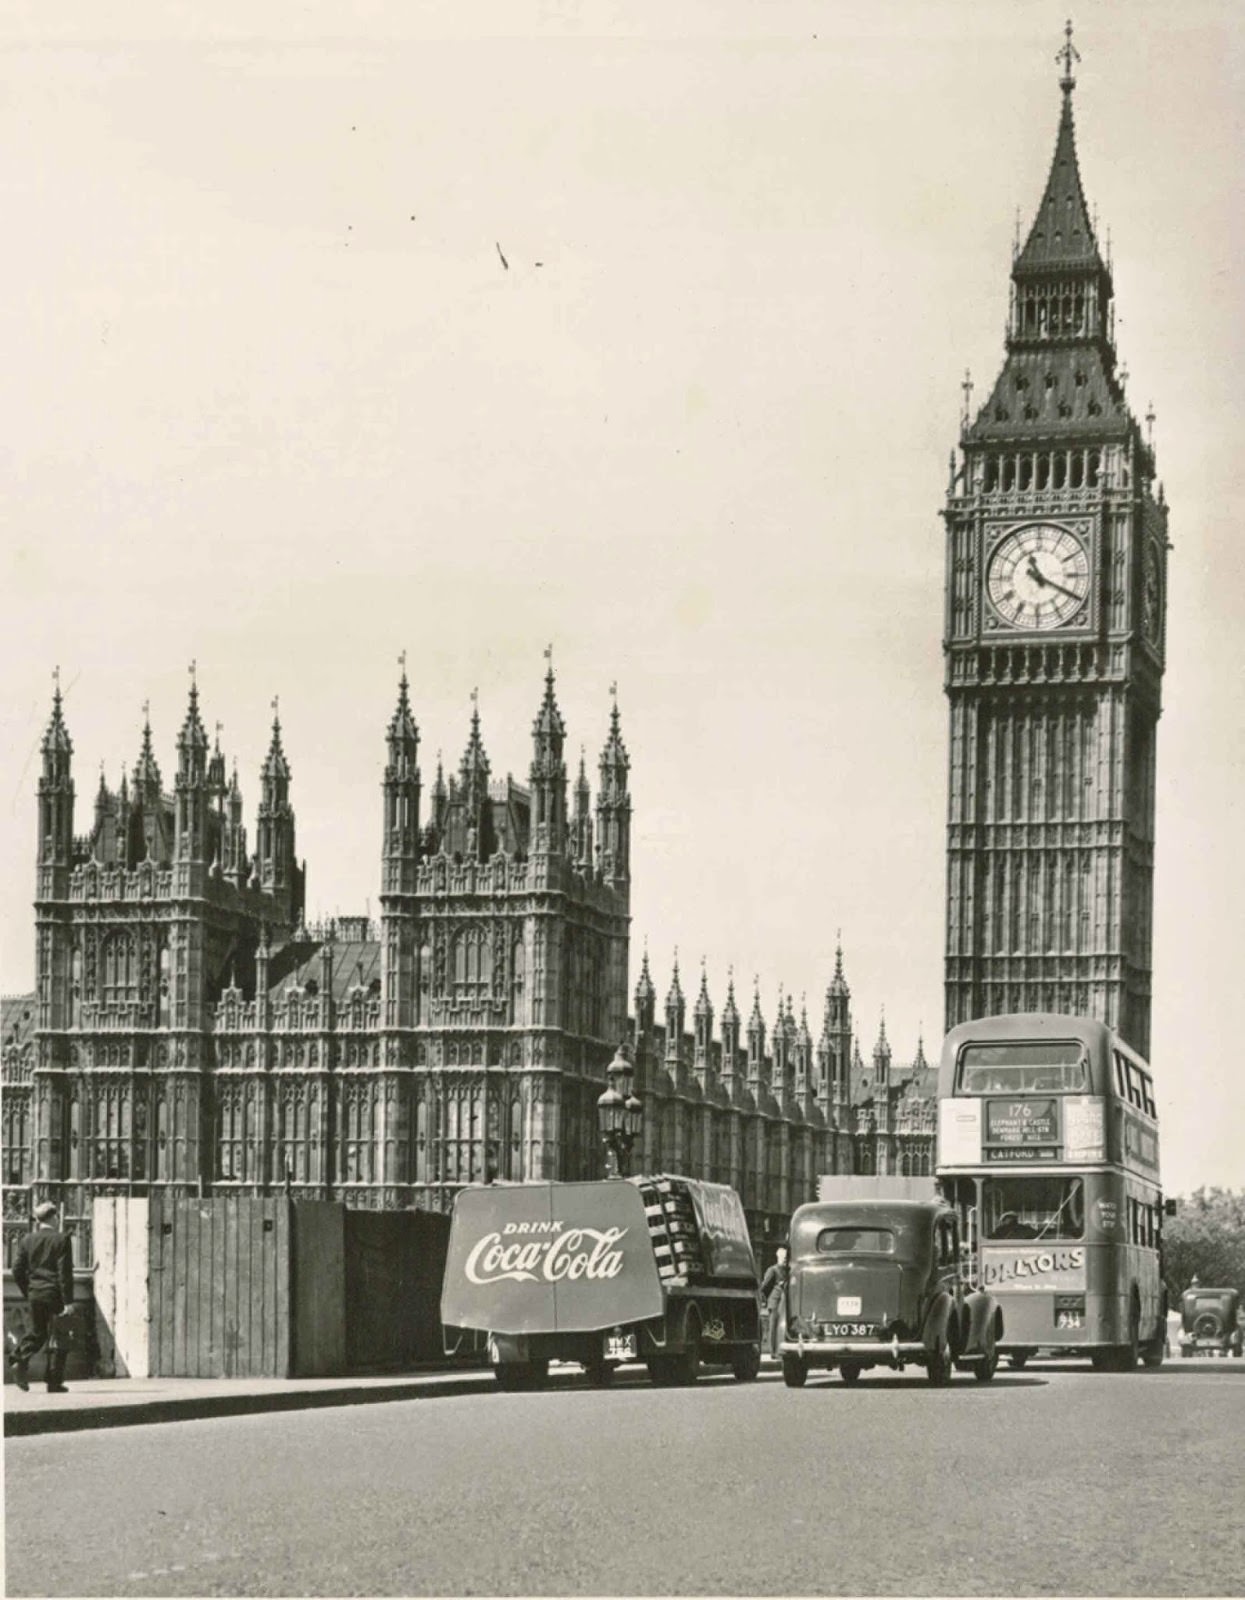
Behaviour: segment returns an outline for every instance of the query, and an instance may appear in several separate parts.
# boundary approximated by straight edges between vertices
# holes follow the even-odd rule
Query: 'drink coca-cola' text
[[[554,1238],[534,1239],[504,1239],[500,1232],[487,1233],[474,1245],[465,1262],[465,1275],[475,1284],[487,1284],[503,1280],[551,1282],[612,1279],[620,1273],[623,1263],[622,1240],[629,1230],[625,1228],[594,1229],[585,1227],[559,1232]]]

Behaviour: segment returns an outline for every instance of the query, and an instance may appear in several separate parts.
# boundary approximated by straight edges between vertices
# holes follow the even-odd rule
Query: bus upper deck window
[[[1084,1091],[1088,1086],[1088,1065],[1083,1046],[1075,1040],[1037,1042],[1009,1041],[968,1044],[961,1051],[957,1089],[963,1094],[1042,1094]]]

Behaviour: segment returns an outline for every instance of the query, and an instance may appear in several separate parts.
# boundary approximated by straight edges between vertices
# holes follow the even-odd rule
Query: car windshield
[[[987,1179],[983,1185],[982,1236],[989,1241],[1080,1240],[1084,1232],[1083,1184],[1081,1178],[1025,1177]]]
[[[1072,1092],[1088,1089],[1088,1073],[1084,1047],[1078,1040],[1029,1043],[1009,1041],[965,1045],[960,1055],[958,1089],[965,1094],[1014,1094]]]
[[[839,1255],[862,1253],[893,1254],[895,1245],[894,1234],[889,1229],[858,1227],[833,1227],[823,1229],[818,1236],[816,1246],[818,1253]]]

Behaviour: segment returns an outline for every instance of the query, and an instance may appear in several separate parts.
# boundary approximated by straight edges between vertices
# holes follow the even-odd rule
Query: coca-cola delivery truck
[[[760,1365],[759,1297],[756,1265],[740,1200],[732,1187],[664,1175],[595,1182],[495,1184],[465,1188],[455,1199],[441,1305],[445,1326],[485,1331],[498,1382],[505,1388],[529,1387],[543,1380],[551,1360],[580,1363],[593,1383],[604,1384],[622,1362],[643,1361],[654,1384],[694,1382],[702,1366],[728,1366],[740,1382],[756,1378]]]

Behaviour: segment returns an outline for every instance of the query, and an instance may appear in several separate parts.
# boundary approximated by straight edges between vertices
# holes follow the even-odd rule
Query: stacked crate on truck
[[[675,1177],[659,1176],[640,1181],[638,1186],[643,1200],[659,1276],[665,1281],[703,1277],[706,1270],[700,1234],[692,1201],[685,1183]]]

